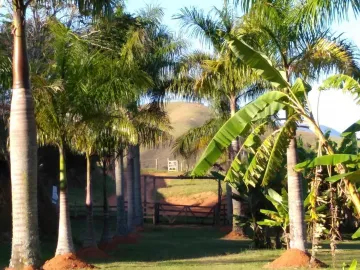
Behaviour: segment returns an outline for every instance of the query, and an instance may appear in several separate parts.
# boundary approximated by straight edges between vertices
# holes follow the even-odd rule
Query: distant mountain
[[[330,136],[333,137],[339,138],[341,137],[341,133],[336,130],[326,126],[322,125],[320,125],[320,127],[323,133],[325,133],[329,131],[330,131]],[[312,132],[306,127],[302,126],[297,129],[303,132]]]
[[[336,130],[333,129],[329,127],[322,125],[320,125],[320,127],[323,133],[325,133],[329,131],[330,131],[330,136],[333,137],[341,137],[341,133]]]

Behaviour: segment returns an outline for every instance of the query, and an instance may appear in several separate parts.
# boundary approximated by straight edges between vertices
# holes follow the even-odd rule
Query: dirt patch
[[[141,237],[137,234],[135,233],[133,233],[126,236],[115,236],[110,242],[106,243],[100,243],[99,246],[100,249],[105,251],[109,251],[116,250],[118,245],[127,244],[135,244],[139,241],[137,240]]]
[[[285,252],[278,258],[269,264],[264,267],[266,268],[277,269],[281,268],[292,267],[304,267],[317,268],[326,267],[327,265],[320,261],[316,259],[315,260],[315,261],[310,264],[310,261],[311,257],[309,253],[296,249],[290,249]]]
[[[85,259],[89,258],[100,259],[107,259],[111,257],[102,250],[95,246],[92,247],[89,247],[83,248],[77,251],[76,254],[79,258]]]
[[[43,270],[58,270],[77,269],[93,269],[96,267],[95,266],[88,264],[82,260],[74,254],[71,253],[67,253],[69,254],[58,255],[53,258],[50,260],[46,261],[43,267]]]
[[[232,231],[231,232],[224,236],[222,239],[231,240],[241,240],[248,239],[246,240],[250,239],[246,236],[242,234]]]
[[[179,205],[200,206],[213,206],[217,203],[218,199],[217,195],[210,191],[208,192],[203,192],[187,196],[179,197],[170,197],[165,199],[165,202],[171,204]]]

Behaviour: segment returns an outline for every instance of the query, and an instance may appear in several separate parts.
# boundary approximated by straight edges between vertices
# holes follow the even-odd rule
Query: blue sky
[[[355,104],[352,97],[339,91],[335,91],[331,90],[322,92],[320,97],[319,108],[317,108],[319,93],[316,89],[318,85],[314,84],[313,87],[315,90],[311,91],[309,95],[310,102],[316,118],[318,118],[321,125],[327,126],[341,132],[354,122],[360,119],[360,105]],[[179,12],[180,9],[184,7],[196,6],[206,11],[206,12],[211,10],[213,6],[221,7],[223,0],[183,0],[179,1],[169,0],[127,0],[127,10],[133,13],[148,4],[153,5],[158,5],[164,8],[165,13],[163,22],[173,31],[178,34],[180,34],[180,27],[178,22],[172,19],[173,15]],[[343,35],[348,38],[353,40],[356,45],[360,48],[360,44],[359,23],[351,14],[347,22],[337,23],[333,25],[333,30],[339,33],[344,33]],[[200,42],[196,40],[190,40],[193,48],[199,49],[203,48]]]

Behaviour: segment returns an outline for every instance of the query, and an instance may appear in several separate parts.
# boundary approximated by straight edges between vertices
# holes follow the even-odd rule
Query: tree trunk
[[[56,251],[56,255],[59,255],[67,253],[73,253],[74,251],[71,228],[70,217],[68,205],[68,194],[67,183],[66,166],[65,153],[63,145],[59,145],[59,153],[60,183],[60,193],[59,216],[59,226],[58,239]]]
[[[137,226],[143,226],[143,213],[141,195],[141,178],[140,157],[140,149],[139,145],[137,145],[133,147],[134,153],[134,203],[134,225]]]
[[[127,222],[128,232],[133,232],[134,230],[134,201],[134,182],[133,175],[134,169],[133,149],[132,151],[133,146],[129,146],[128,148],[127,161],[127,186],[126,184],[127,192],[127,203],[128,201],[127,208]]]
[[[230,225],[232,224],[233,214],[232,194],[232,189],[231,187],[227,182],[226,185],[226,196],[227,210],[226,215],[227,213],[227,220]]]
[[[25,17],[26,11],[24,5],[23,0],[14,1],[13,34],[14,41],[13,50],[13,88],[10,117],[10,130],[9,134],[10,140],[11,184],[12,192],[12,251],[10,263],[10,267],[20,269],[28,265],[39,267],[39,246],[38,223],[37,198],[37,154],[36,127],[34,115],[34,106],[30,87],[29,72],[26,44],[26,38]]]
[[[117,221],[116,234],[121,236],[127,234],[127,228],[125,212],[124,195],[124,187],[125,181],[124,170],[123,151],[121,148],[119,155],[120,156],[116,158],[115,163],[115,174],[116,186],[117,208]]]
[[[104,158],[102,166],[103,178],[103,229],[100,242],[105,243],[109,242],[112,239],[110,230],[109,215],[109,208],[107,194],[107,185],[106,181],[107,177],[106,173],[107,165],[106,158]]]
[[[93,246],[97,246],[96,238],[95,233],[94,227],[93,212],[93,207],[92,186],[92,157],[90,154],[86,153],[86,159],[87,163],[86,172],[86,199],[85,203],[86,203],[87,216],[86,233],[83,245],[85,247]]]
[[[239,219],[240,219],[244,216],[243,205],[240,201],[233,198],[232,201],[232,212],[233,216],[232,225],[232,231],[233,231],[239,234],[244,235],[244,232],[243,228],[239,226]],[[230,162],[232,162],[235,158],[240,148],[239,143],[237,139],[236,139],[232,141],[230,148]],[[236,99],[234,96],[230,98],[230,106],[231,118],[236,112]],[[238,191],[234,188],[231,188],[232,192],[232,194],[239,195],[240,195]]]
[[[301,175],[294,170],[295,165],[298,164],[296,148],[297,150],[296,141],[295,137],[290,140],[289,146],[287,150],[287,163],[288,185],[289,210],[290,232],[290,248],[295,248],[304,251],[306,250],[305,245],[306,238],[305,231],[305,217],[303,201],[302,180]]]

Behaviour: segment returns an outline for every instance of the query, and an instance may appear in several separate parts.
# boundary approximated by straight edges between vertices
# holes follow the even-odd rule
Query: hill
[[[211,109],[208,107],[198,103],[174,102],[169,102],[165,108],[169,116],[173,128],[172,134],[175,139],[190,129],[201,125],[211,117]],[[172,153],[172,142],[156,149],[141,149],[141,161],[142,169],[155,169],[157,158],[158,166],[158,170],[167,170],[167,159],[177,159],[179,162],[179,170],[182,162],[183,164],[183,168],[185,168],[185,163],[181,157],[175,157]],[[298,128],[297,136],[302,138],[305,146],[310,145],[314,146],[316,142],[316,137],[308,128]],[[341,141],[340,133],[337,131],[325,126],[321,126],[323,133],[330,129],[331,139],[338,143]],[[193,161],[189,163],[192,165]]]
[[[199,126],[206,122],[211,116],[211,112],[210,108],[198,103],[175,102],[171,102],[166,105],[165,109],[169,116],[173,129],[171,133],[174,138],[175,139],[187,131],[191,128]],[[175,158],[172,152],[172,143],[155,149],[141,149],[141,164],[143,169],[150,169],[155,168],[156,162],[156,158],[158,161],[158,170],[167,170],[167,159],[173,159]],[[181,161],[181,157],[178,157],[179,162]],[[185,166],[185,163],[182,164]]]

